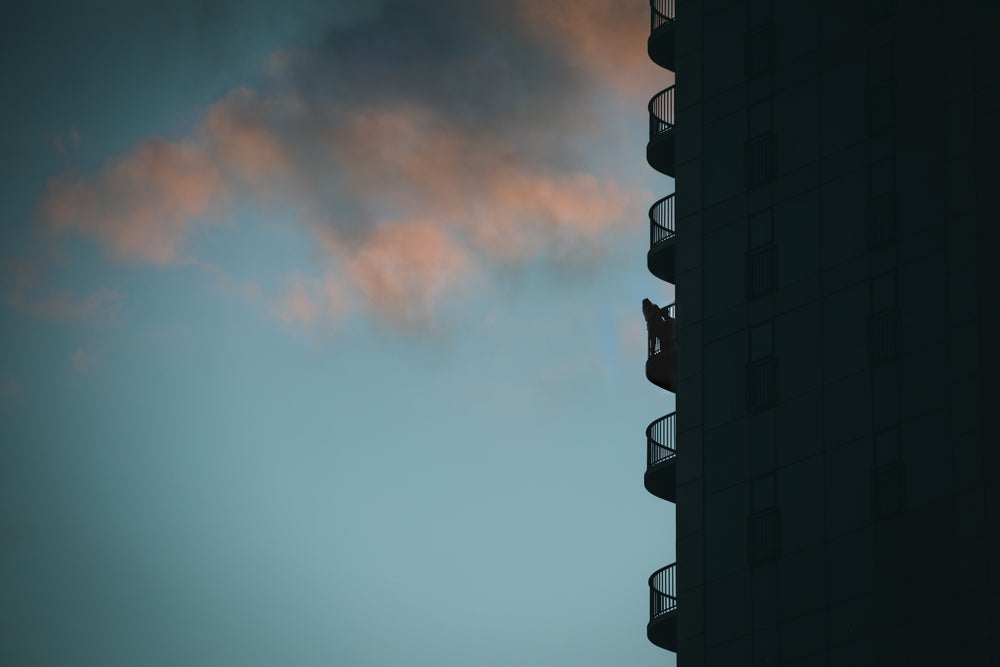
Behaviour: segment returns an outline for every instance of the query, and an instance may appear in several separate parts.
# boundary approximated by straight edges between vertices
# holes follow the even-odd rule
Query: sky
[[[645,165],[646,101],[672,80],[645,57],[649,5],[644,0],[372,1],[262,0],[74,3],[41,0],[11,5],[0,27],[0,74],[5,92],[0,111],[0,326],[0,663],[19,666],[300,665],[665,665],[674,657],[645,641],[649,573],[674,560],[672,506],[644,492],[645,426],[673,409],[673,396],[645,382],[641,299],[672,302],[670,288],[646,273],[647,208],[673,185]]]

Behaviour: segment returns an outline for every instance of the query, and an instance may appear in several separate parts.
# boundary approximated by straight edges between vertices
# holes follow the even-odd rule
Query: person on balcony
[[[650,342],[650,354],[657,354],[667,345],[671,344],[674,338],[673,319],[668,316],[666,308],[661,308],[646,298],[642,302],[643,314],[645,318]]]

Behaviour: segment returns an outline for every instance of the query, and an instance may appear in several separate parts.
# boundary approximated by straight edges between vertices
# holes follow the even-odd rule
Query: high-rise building
[[[650,577],[649,639],[676,654],[679,666],[931,665],[1000,666],[1000,415],[1000,268],[1000,48],[1000,3],[983,0],[848,0],[832,3],[797,0],[675,0],[651,0],[650,58],[676,75],[676,84],[651,99],[647,162],[678,185],[650,208],[649,271],[676,286],[676,303],[664,309],[643,304],[649,330],[648,379],[676,395],[676,410],[647,428],[647,490],[676,505],[677,562]]]

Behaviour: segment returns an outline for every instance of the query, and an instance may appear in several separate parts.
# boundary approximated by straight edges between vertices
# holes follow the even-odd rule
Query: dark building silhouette
[[[833,3],[798,0],[675,0],[651,0],[650,58],[676,75],[676,83],[650,100],[649,165],[677,182],[675,192],[650,207],[649,271],[676,286],[676,303],[662,310],[644,302],[649,338],[648,379],[676,395],[677,410],[647,428],[646,489],[676,506],[677,562],[651,576],[649,639],[676,654],[679,666],[1000,666],[1000,301],[1000,107],[1000,3],[984,1],[854,0]]]

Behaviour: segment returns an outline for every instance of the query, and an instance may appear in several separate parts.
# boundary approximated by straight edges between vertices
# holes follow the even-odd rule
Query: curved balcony
[[[650,594],[650,619],[647,625],[647,637],[655,645],[664,649],[676,652],[677,648],[677,604],[675,574],[676,562],[658,570],[651,575],[648,581]]]
[[[648,353],[645,369],[647,379],[654,384],[674,393],[676,384],[676,322],[674,314],[674,303],[665,307],[657,309],[647,317]]]
[[[675,149],[676,145],[674,127],[674,94],[675,86],[670,86],[653,97],[648,104],[649,120],[649,140],[646,151],[647,161],[650,166],[671,178],[675,177]]]
[[[647,447],[647,468],[644,477],[644,485],[648,492],[667,501],[676,503],[676,412],[667,415],[651,423],[646,429]]]
[[[672,194],[659,200],[650,207],[649,211],[650,235],[650,248],[647,254],[647,267],[651,274],[664,281],[676,284],[676,242],[674,204],[674,195]]]
[[[675,0],[650,0],[651,20],[650,35],[647,41],[647,53],[652,61],[663,68],[674,71],[676,63],[675,52]]]

